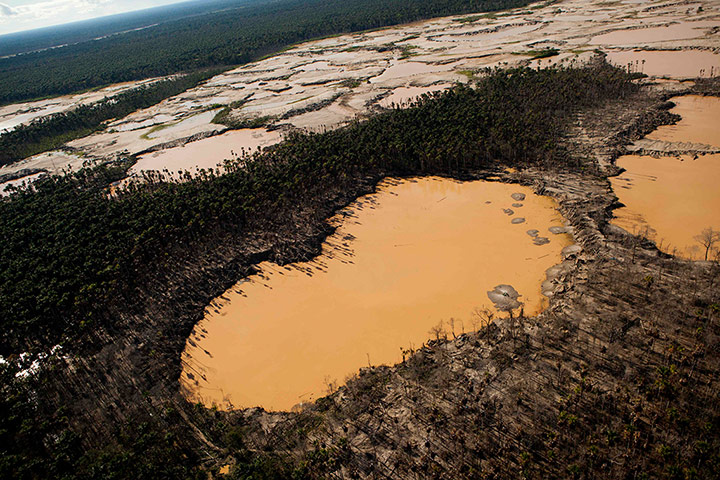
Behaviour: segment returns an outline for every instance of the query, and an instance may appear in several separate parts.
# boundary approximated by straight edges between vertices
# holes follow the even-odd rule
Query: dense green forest
[[[0,166],[10,164],[41,152],[58,148],[65,143],[104,128],[103,122],[110,119],[124,117],[134,111],[154,105],[166,98],[179,94],[216,74],[217,70],[197,72],[156,82],[152,84],[140,87],[90,105],[82,105],[72,110],[43,117],[28,124],[19,126],[11,131],[0,135]]]
[[[0,202],[0,316],[0,354],[60,342],[64,336],[75,337],[96,320],[106,299],[131,294],[139,275],[175,246],[192,244],[218,232],[239,232],[258,224],[274,210],[303,204],[330,187],[353,182],[363,176],[451,173],[494,165],[540,165],[552,168],[580,168],[557,144],[573,111],[631,91],[635,88],[626,74],[605,64],[582,69],[544,70],[519,69],[493,72],[473,88],[459,85],[448,92],[425,98],[412,108],[387,112],[364,122],[321,134],[294,134],[271,151],[228,165],[229,172],[220,176],[212,172],[179,183],[163,182],[152,176],[145,185],[136,185],[109,197],[107,184],[123,177],[130,162],[83,170],[72,175],[46,178]]]
[[[232,4],[218,11],[197,14],[162,22],[150,28],[57,48],[0,59],[0,105],[30,99],[73,92],[102,85],[213,67],[243,64],[297,42],[326,35],[376,28],[431,17],[502,9],[528,5],[529,0],[387,0],[277,0],[273,1]]]

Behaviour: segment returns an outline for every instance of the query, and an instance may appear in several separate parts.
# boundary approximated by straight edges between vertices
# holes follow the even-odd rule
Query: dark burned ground
[[[564,174],[534,170],[500,174],[504,181],[526,184],[557,199],[582,251],[569,255],[566,272],[557,279],[550,308],[535,318],[498,319],[482,331],[431,342],[397,366],[364,369],[343,388],[300,413],[267,413],[257,409],[224,413],[186,404],[179,391],[180,356],[185,340],[208,302],[252,269],[252,264],[269,259],[283,263],[311,258],[330,229],[323,223],[332,211],[374,188],[377,178],[364,179],[353,192],[340,192],[297,214],[295,234],[229,241],[221,238],[203,251],[186,252],[195,260],[142,293],[135,314],[123,314],[117,332],[101,332],[95,340],[107,345],[100,352],[70,361],[71,368],[58,368],[52,388],[59,399],[77,398],[72,410],[88,438],[106,438],[115,434],[109,425],[143,419],[184,433],[185,442],[213,469],[226,462],[236,464],[236,476],[251,463],[271,465],[283,476],[294,470],[297,476],[341,478],[717,478],[720,471],[720,377],[720,268],[717,264],[684,262],[659,253],[651,242],[627,234],[607,224],[616,201],[605,175],[617,172],[611,161],[623,151],[622,146],[672,119],[661,96],[645,92],[625,103],[615,103],[579,117],[576,131],[567,140],[577,155],[587,158],[586,174]],[[128,311],[118,299],[117,312]],[[498,172],[478,172],[478,179]]]

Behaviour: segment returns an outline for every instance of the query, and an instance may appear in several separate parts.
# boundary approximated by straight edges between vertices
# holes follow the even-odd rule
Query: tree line
[[[161,173],[148,173],[144,181],[110,193],[109,185],[125,176],[133,160],[118,161],[66,175],[46,177],[0,201],[0,343],[0,355],[48,347],[64,342],[68,346],[95,327],[113,328],[112,321],[102,310],[115,297],[131,299],[141,277],[160,269],[175,247],[200,247],[215,235],[262,234],[265,224],[317,203],[324,195],[350,186],[368,176],[444,174],[459,176],[472,170],[508,166],[536,166],[563,171],[583,168],[559,143],[576,111],[630,94],[637,89],[627,74],[604,63],[581,69],[517,69],[487,72],[474,87],[459,85],[447,91],[424,96],[407,109],[395,109],[330,132],[308,134],[296,133],[273,149],[226,162],[226,173],[208,171],[176,181]],[[42,378],[19,378],[20,368],[14,361],[0,364],[0,478],[207,478],[198,467],[199,454],[180,441],[184,435],[178,413],[169,406],[163,409],[162,418],[171,428],[140,424],[119,432],[115,443],[86,452],[62,409],[48,416],[39,416],[34,392],[41,390]],[[242,478],[304,478],[279,458],[249,453],[234,470]],[[226,440],[231,447],[241,449],[242,442],[230,433]],[[213,411],[203,409],[205,418],[222,423]]]

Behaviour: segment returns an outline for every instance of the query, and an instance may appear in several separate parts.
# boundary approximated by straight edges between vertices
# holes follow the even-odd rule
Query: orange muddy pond
[[[535,195],[529,187],[482,181],[460,182],[435,177],[403,180],[389,179],[379,185],[375,194],[362,197],[330,220],[339,228],[323,245],[323,254],[312,262],[280,266],[267,262],[260,265],[261,272],[237,284],[209,306],[204,319],[195,328],[182,355],[183,365],[181,383],[187,398],[225,409],[261,406],[268,410],[289,410],[301,403],[311,401],[328,394],[328,385],[340,383],[364,366],[395,363],[402,360],[401,349],[418,348],[433,336],[428,332],[442,321],[447,332],[453,317],[455,334],[476,329],[480,320],[471,313],[477,308],[494,308],[487,295],[497,284],[510,284],[518,291],[526,313],[538,313],[548,303],[539,290],[547,269],[561,261],[561,249],[571,243],[570,235],[549,233],[548,228],[563,225],[553,199]],[[538,230],[550,243],[538,246],[527,230]]]
[[[628,170],[621,175],[610,180],[618,199],[627,206],[614,211],[616,218],[611,222],[632,233],[645,233],[646,228],[650,229],[647,235],[655,241],[661,250],[690,259],[704,259],[704,250],[694,238],[709,226],[720,231],[720,189],[717,184],[720,179],[720,155],[703,155],[694,160],[691,156],[655,158],[648,156],[628,155],[617,159],[617,165]]]
[[[681,78],[709,77],[711,73],[720,72],[720,55],[712,52],[695,50],[681,51],[659,50],[655,51],[641,50],[608,52],[608,61],[622,68],[626,68],[630,64],[633,71],[644,73],[648,75],[658,77]]]
[[[627,170],[619,176],[610,179],[614,190],[620,201],[626,206],[615,211],[616,218],[611,222],[633,233],[642,233],[649,229],[649,236],[654,239],[660,249],[690,259],[704,259],[704,250],[694,237],[709,227],[720,231],[720,154],[654,158],[649,156],[631,155],[620,157],[617,161],[617,165]],[[673,142],[690,142],[720,147],[720,98],[689,95],[670,99],[677,105],[671,111],[683,117],[676,125],[661,126],[646,137],[652,139]]]
[[[650,133],[647,138],[672,142],[691,142],[720,147],[720,97],[715,97],[695,95],[687,95],[673,98],[670,100],[677,105],[670,111],[683,117],[676,125],[665,125]]]

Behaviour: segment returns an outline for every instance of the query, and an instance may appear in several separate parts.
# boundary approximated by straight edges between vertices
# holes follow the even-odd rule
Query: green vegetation
[[[547,48],[549,49],[537,50],[529,51],[533,59],[538,59],[547,58],[555,56],[559,54],[558,50],[554,48]]]
[[[548,58],[551,57],[556,56],[560,53],[557,49],[553,48],[547,48],[547,49],[513,52],[514,55],[530,56],[532,60],[536,59]]]
[[[405,45],[401,46],[401,54],[400,59],[406,59],[414,55],[413,50],[417,48],[416,46],[410,45]]]
[[[484,19],[488,19],[493,20],[497,18],[497,14],[489,13],[488,14],[478,15],[474,15],[455,19],[455,21],[462,23],[473,23],[480,20]]]
[[[361,83],[360,80],[356,79],[345,79],[347,80],[343,80],[340,84],[341,86],[346,87],[352,89],[359,87]]]
[[[0,135],[0,166],[9,164],[39,153],[58,148],[68,142],[104,128],[103,122],[109,119],[121,118],[136,110],[151,106],[164,99],[182,92],[217,73],[216,70],[195,73],[157,82],[128,91],[108,99],[89,105],[82,105],[70,111],[51,115],[21,126]]]
[[[482,11],[489,11],[527,5],[529,0],[358,0],[351,2],[340,0],[282,0],[245,3],[228,2],[227,7],[211,13],[202,12],[182,18],[164,21],[153,27],[54,49],[0,59],[0,104],[78,91],[101,85],[214,67],[243,64],[273,53],[300,41],[341,33],[370,29],[433,17]]]
[[[261,116],[248,118],[232,114],[234,109],[240,109],[245,103],[244,99],[240,101],[237,101],[225,106],[217,105],[214,107],[223,107],[214,117],[211,122],[215,124],[224,125],[231,129],[258,128],[266,126],[277,118],[273,116]]]
[[[147,132],[143,134],[139,137],[145,140],[149,140],[151,139],[150,135],[157,132],[161,131],[167,128],[173,124],[170,123],[164,123],[166,124],[162,124],[156,125],[150,128]]]
[[[264,116],[248,118],[238,118],[231,115],[232,111],[232,107],[225,107],[215,115],[211,122],[215,124],[218,124],[226,126],[231,129],[258,128],[268,125],[275,118],[271,116]]]
[[[542,70],[521,69],[495,72],[482,79],[475,88],[459,86],[445,93],[426,96],[411,109],[389,111],[366,122],[322,134],[295,134],[272,151],[229,166],[229,173],[221,176],[208,173],[181,183],[165,183],[152,176],[146,185],[132,187],[109,198],[105,187],[124,176],[127,164],[106,165],[69,176],[48,178],[36,182],[34,189],[19,192],[0,204],[0,278],[2,282],[0,293],[0,354],[35,345],[54,344],[68,336],[75,337],[99,320],[106,300],[127,296],[136,286],[141,272],[146,272],[176,246],[203,242],[204,237],[220,232],[242,231],[276,210],[304,204],[330,188],[338,188],[363,176],[451,173],[497,165],[540,165],[552,168],[576,168],[580,166],[557,144],[572,112],[610,97],[622,96],[635,88],[625,73],[604,64],[579,70]]]

